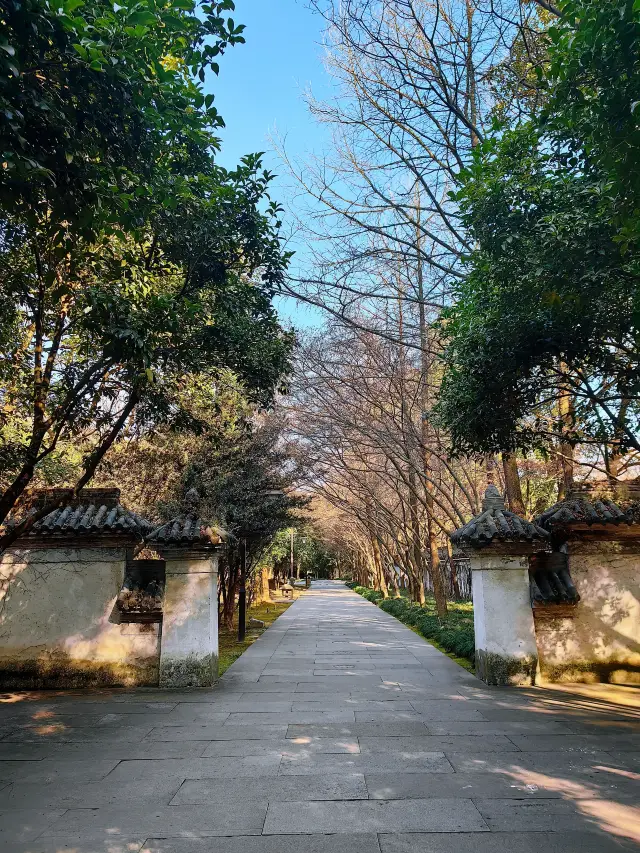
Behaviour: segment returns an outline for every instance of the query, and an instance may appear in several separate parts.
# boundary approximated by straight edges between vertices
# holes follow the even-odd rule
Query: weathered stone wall
[[[543,608],[536,617],[535,624],[541,679],[545,681],[640,683],[640,544],[632,541],[586,541],[569,542],[569,569],[581,599],[572,611],[573,615],[553,617],[553,607]]]
[[[55,688],[106,685],[154,685],[158,683],[160,633],[158,624],[120,624],[115,602],[123,580],[125,561],[125,548],[69,548],[15,549],[5,554],[0,561],[0,686],[7,688]]]

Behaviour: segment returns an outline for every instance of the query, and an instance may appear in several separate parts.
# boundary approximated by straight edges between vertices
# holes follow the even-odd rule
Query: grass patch
[[[473,606],[472,602],[448,601],[448,615],[442,621],[437,615],[434,597],[429,597],[423,607],[405,598],[383,599],[381,593],[364,587],[354,586],[354,590],[373,603],[405,624],[459,664],[474,673],[475,641],[473,619]]]
[[[247,612],[247,628],[244,642],[239,643],[237,637],[237,612],[234,616],[233,630],[229,630],[223,625],[219,625],[219,658],[218,673],[221,677],[227,669],[239,658],[246,649],[250,647],[279,616],[291,606],[292,601],[274,602],[256,605],[249,608]],[[265,628],[249,628],[248,624],[251,617],[265,622]]]

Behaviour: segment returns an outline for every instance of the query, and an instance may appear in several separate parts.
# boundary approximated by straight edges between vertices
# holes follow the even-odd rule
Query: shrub
[[[381,592],[353,584],[354,591],[373,603],[377,603],[380,608],[405,624],[416,629],[425,638],[436,642],[447,651],[459,657],[464,658],[473,663],[475,654],[475,642],[473,622],[473,608],[471,602],[449,602],[449,614],[442,620],[437,616],[434,599],[428,599],[423,607],[404,598],[384,599]]]

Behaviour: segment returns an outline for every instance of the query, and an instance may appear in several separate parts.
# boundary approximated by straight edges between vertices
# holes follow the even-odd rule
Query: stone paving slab
[[[601,808],[603,818],[608,810],[600,801],[587,800],[543,799],[521,800],[492,798],[494,799],[474,799],[475,804],[490,829],[495,832],[512,831],[537,831],[560,832],[578,831],[591,828],[596,832],[601,832],[601,828],[596,821],[590,819],[591,815],[597,815]],[[640,827],[640,810],[628,805],[617,805],[618,812]]]
[[[316,834],[300,836],[253,836],[216,839],[215,849],[207,839],[148,839],[144,845],[140,853],[213,853],[214,849],[216,853],[381,853],[378,839],[375,834]]]
[[[152,730],[147,737],[146,741],[157,741],[164,743],[171,741],[185,741],[194,740],[203,741],[253,739],[261,740],[282,738],[286,736],[288,727],[287,723],[279,725],[275,724],[257,724],[249,726],[243,725],[204,725],[159,727]]]
[[[4,850],[9,843],[20,843],[31,842],[39,836],[65,813],[64,809],[56,810],[43,810],[33,809],[15,810],[6,811],[0,811],[0,849]]]
[[[291,757],[312,754],[357,754],[361,752],[360,745],[357,738],[333,738],[329,737],[321,738],[298,738],[275,740],[248,740],[216,741],[207,744],[201,757],[228,756],[243,756],[273,754],[286,755]]]
[[[487,825],[471,800],[433,798],[428,800],[417,799],[385,801],[348,802],[347,801],[270,803],[263,832],[269,834],[316,833],[339,831],[342,826],[345,832],[398,832],[403,831],[438,832],[487,831]]]
[[[461,753],[472,751],[478,747],[478,742],[475,737],[455,736],[448,737],[437,736],[391,737],[384,736],[376,737],[359,736],[360,752],[364,755],[383,753],[398,753],[409,754],[417,752],[446,752]],[[481,741],[483,751],[492,752],[516,752],[520,749],[504,735],[484,735]]]
[[[279,754],[265,754],[267,755],[221,758],[160,759],[156,760],[133,760],[120,762],[110,775],[109,779],[126,781],[133,780],[145,780],[157,775],[186,779],[256,776],[276,776],[282,759]],[[269,784],[265,783],[265,791]]]
[[[118,759],[84,758],[47,758],[37,761],[0,761],[0,779],[11,781],[18,781],[45,784],[55,783],[62,784],[77,782],[87,782],[100,781],[118,765]]]
[[[443,752],[414,752],[410,753],[383,753],[364,755],[338,755],[315,754],[299,757],[283,757],[280,764],[279,773],[285,775],[336,774],[368,773],[379,772],[403,772],[409,774],[418,772],[443,773],[453,772],[453,768]]]
[[[400,623],[336,582],[320,582],[288,609],[229,670],[216,688],[204,690],[132,689],[25,693],[0,702],[0,853],[356,853],[609,853],[640,849],[640,817],[637,813],[640,770],[638,690],[614,686],[510,689],[488,688]]]
[[[194,758],[201,757],[205,748],[209,742],[184,740],[178,740],[152,741],[149,737],[142,742],[134,744],[128,743],[109,743],[91,744],[90,752],[94,759],[124,760],[139,759],[153,760],[169,758]],[[66,743],[40,747],[46,757],[58,761],[87,757],[88,750],[87,745],[82,743]]]
[[[153,775],[142,783],[138,780],[125,782],[111,778],[97,782],[55,784],[28,783],[16,782],[0,791],[0,811],[33,808],[41,809],[78,808],[100,808],[104,806],[146,801],[153,805],[162,804],[169,804],[178,791],[182,782],[171,777]]]
[[[563,780],[560,784],[557,779],[540,776],[517,778],[511,776],[487,773],[415,774],[398,772],[366,774],[365,778],[370,799],[381,799],[426,798],[436,796],[447,797],[516,799],[521,800],[540,799],[561,799],[569,793],[573,799],[592,799],[596,790],[590,785],[572,785]],[[616,801],[636,802],[638,797],[638,784],[636,780],[619,778],[607,785],[607,793],[615,797]]]
[[[122,741],[127,742],[139,742],[153,727],[155,720],[149,725],[131,726],[125,725],[99,726],[73,726],[55,723],[38,724],[24,729],[15,730],[5,738],[3,742],[34,743],[77,742],[85,743]]]
[[[597,779],[606,777],[619,771],[626,772],[628,768],[623,760],[617,760],[609,753],[603,752],[586,754],[571,752],[556,753],[546,752],[521,752],[504,754],[481,752],[462,754],[448,753],[448,757],[456,772],[486,772],[509,773],[520,775],[526,772],[557,776],[564,779],[585,778]]]
[[[258,835],[262,832],[267,808],[266,797],[263,802],[226,802],[223,808],[213,808],[210,804],[195,806],[172,806],[151,808],[145,803],[90,809],[69,809],[41,834],[45,836],[81,835],[84,830],[96,834],[101,830],[108,839],[141,834],[147,837],[196,837],[236,835]]]
[[[602,751],[603,743],[602,736],[598,735],[518,735],[512,734],[509,738],[523,751],[551,752],[564,751],[575,751],[585,753]],[[611,734],[607,739],[608,751],[612,754],[622,750],[625,755],[640,749],[640,736]]]
[[[239,799],[245,801],[252,800],[263,801],[267,792],[270,802],[288,801],[365,800],[369,797],[364,775],[360,774],[347,775],[341,774],[334,775],[325,774],[303,777],[279,776],[269,780],[266,792],[263,779],[208,779],[186,780],[171,802],[173,804],[199,804],[227,802]]]
[[[146,840],[138,836],[110,838],[100,831],[94,834],[85,831],[80,835],[48,837],[40,837],[26,844],[17,842],[3,844],[1,853],[138,853]]]
[[[573,735],[573,730],[564,723],[552,722],[534,722],[528,723],[508,721],[493,722],[489,721],[457,721],[451,720],[447,722],[440,722],[430,721],[425,724],[429,734],[435,736],[466,736],[485,737],[495,735],[505,735],[512,739],[514,735]]]
[[[383,710],[392,712],[399,711],[414,711],[413,707],[409,701],[397,699],[377,700],[366,700],[359,697],[351,697],[344,699],[328,698],[312,701],[294,701],[291,711],[295,713],[302,712],[330,712],[342,710],[362,712]]]
[[[412,833],[384,834],[379,835],[381,853],[543,853],[614,853],[627,853],[627,851],[637,851],[637,844],[617,838],[607,838],[603,836],[580,832],[549,833],[540,831],[528,833],[517,832],[495,833],[484,835],[473,833],[462,833],[451,835],[441,833],[429,835]]]

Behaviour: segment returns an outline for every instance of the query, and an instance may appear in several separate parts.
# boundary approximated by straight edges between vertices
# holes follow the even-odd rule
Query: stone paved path
[[[207,691],[111,691],[57,694],[3,695],[0,704],[0,852],[5,853],[360,853],[611,853],[639,849],[640,713],[633,688],[577,688],[570,690],[491,690],[388,615],[336,582],[318,582],[277,621],[226,674],[218,689]]]

